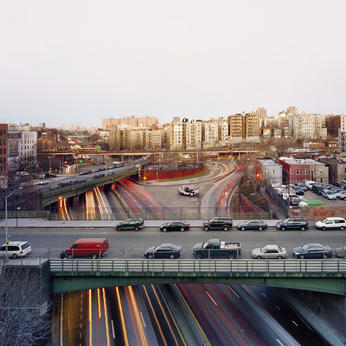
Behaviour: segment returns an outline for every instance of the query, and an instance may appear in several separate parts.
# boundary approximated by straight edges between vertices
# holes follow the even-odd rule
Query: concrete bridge
[[[88,175],[84,175],[69,181],[64,180],[60,184],[60,186],[52,187],[46,189],[42,189],[41,192],[42,208],[46,207],[52,204],[57,202],[61,198],[67,198],[76,197],[88,191],[97,186],[102,186],[113,183],[123,178],[138,174],[138,167],[125,167],[110,171],[105,171],[93,174]]]
[[[342,295],[346,294],[345,278],[346,274],[346,260],[342,259],[308,260],[261,260],[255,259],[219,260],[193,260],[187,259],[171,260],[121,259],[109,259],[92,260],[88,259],[68,260],[50,259],[50,265],[51,285],[53,293],[58,293],[95,288],[143,284],[196,283],[221,283],[255,285],[260,285],[322,292]]]

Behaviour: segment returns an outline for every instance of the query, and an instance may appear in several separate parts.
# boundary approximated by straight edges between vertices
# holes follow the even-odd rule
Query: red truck
[[[82,238],[75,241],[71,246],[61,253],[60,258],[70,258],[70,259],[78,257],[92,257],[93,259],[100,258],[106,254],[109,248],[109,243],[107,238]]]

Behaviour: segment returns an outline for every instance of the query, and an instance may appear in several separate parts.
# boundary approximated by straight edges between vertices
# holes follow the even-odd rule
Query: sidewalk
[[[44,219],[36,218],[23,218],[21,219],[8,219],[8,227],[11,228],[114,228],[115,225],[124,220],[74,220],[68,221],[58,220],[60,221],[52,220],[52,221]],[[144,228],[158,227],[169,220],[144,220]],[[183,220],[189,223],[191,227],[201,227],[204,220]],[[270,227],[275,226],[278,220],[264,220],[268,225]],[[5,228],[5,220],[0,220],[0,228]],[[233,220],[233,226],[235,226],[239,223],[245,220]]]

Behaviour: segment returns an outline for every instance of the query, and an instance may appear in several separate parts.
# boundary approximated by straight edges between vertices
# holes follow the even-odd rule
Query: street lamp
[[[5,197],[5,239],[5,247],[6,255],[5,253],[6,262],[9,258],[8,253],[8,244],[9,240],[8,231],[8,216],[7,203],[7,199],[15,192],[23,188],[24,187],[19,187],[19,188],[14,190],[9,194]]]

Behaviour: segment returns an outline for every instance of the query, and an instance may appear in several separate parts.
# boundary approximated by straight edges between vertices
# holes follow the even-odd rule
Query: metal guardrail
[[[346,260],[329,259],[325,260],[257,260],[248,259],[244,260],[240,259],[236,260],[191,260],[189,259],[169,260],[123,259],[116,259],[110,260],[106,259],[96,260],[83,259],[73,260],[62,260],[50,259],[50,269],[51,273],[108,273],[125,273],[129,272],[142,273],[217,273],[277,273],[281,274],[292,273],[346,273]]]

